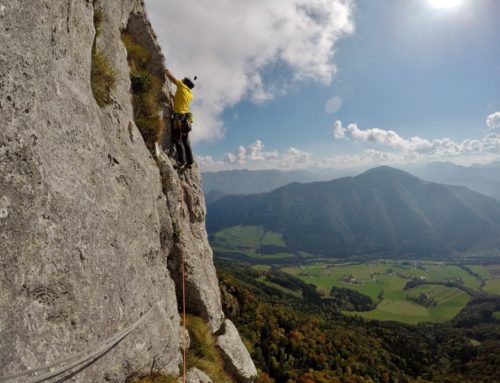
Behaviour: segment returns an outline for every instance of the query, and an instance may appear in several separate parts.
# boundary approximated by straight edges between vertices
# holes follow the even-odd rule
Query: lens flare
[[[431,6],[438,8],[444,9],[445,8],[454,8],[459,6],[464,1],[462,0],[428,0]]]

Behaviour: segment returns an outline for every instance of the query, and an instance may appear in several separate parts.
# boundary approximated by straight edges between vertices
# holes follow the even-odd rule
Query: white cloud
[[[318,161],[317,162],[317,167],[322,168],[345,168],[368,167],[391,164],[401,163],[406,160],[399,153],[390,153],[369,149],[357,154],[342,154],[326,157]]]
[[[202,171],[216,171],[227,170],[229,167],[227,162],[223,161],[215,160],[212,156],[206,155],[208,156],[197,156],[198,163],[200,164]]]
[[[264,146],[261,140],[256,140],[256,142],[246,147],[240,146],[238,148],[234,153],[230,153],[226,154],[226,161],[230,164],[245,164],[247,160],[254,161],[264,161],[272,159],[278,157],[278,153],[276,150],[270,151],[265,151]]]
[[[267,83],[263,77],[263,69],[274,64],[284,64],[291,70],[294,81],[309,80],[329,83],[336,70],[333,59],[337,40],[354,30],[352,18],[353,0],[268,0],[236,1],[218,0],[204,1],[146,0],[149,15],[167,59],[167,64],[176,76],[199,75],[193,105],[196,121],[192,135],[195,142],[203,140],[210,141],[219,139],[225,134],[221,116],[225,108],[234,105],[247,96],[254,102],[264,102],[285,91],[287,84]]]
[[[267,150],[261,140],[257,140],[252,144],[245,147],[241,146],[233,152],[227,154],[223,160],[214,160],[211,156],[197,157],[203,171],[216,171],[234,169],[279,169],[284,170],[314,168],[342,168],[371,167],[379,165],[399,165],[403,164],[439,160],[448,160],[452,159],[457,163],[468,165],[475,163],[486,163],[498,159],[500,155],[500,134],[494,133],[489,134],[482,139],[466,139],[459,143],[447,138],[429,140],[416,137],[405,139],[395,132],[378,129],[360,130],[356,124],[350,124],[344,129],[341,122],[337,121],[333,128],[339,132],[337,139],[350,139],[357,142],[379,145],[377,149],[370,148],[356,154],[339,154],[318,158],[312,153],[293,147],[282,153],[277,150]],[[340,137],[343,132],[344,136]]]
[[[500,129],[500,112],[496,112],[496,113],[491,114],[487,117],[486,124],[490,129]]]
[[[343,139],[345,138],[345,134],[347,130],[348,129],[343,128],[342,123],[340,120],[336,120],[334,124],[332,129],[335,139]]]
[[[500,153],[500,134],[491,133],[482,139],[466,139],[461,142],[456,142],[449,138],[440,138],[429,140],[417,136],[407,139],[404,138],[394,131],[375,128],[371,129],[362,130],[358,128],[357,124],[349,124],[346,129],[342,128],[340,122],[336,122],[334,126],[339,132],[334,138],[349,138],[355,141],[365,143],[379,145],[396,151],[402,154],[406,159],[431,158],[442,159],[453,157],[473,155],[496,154]]]
[[[261,140],[256,140],[253,144],[246,146],[240,146],[233,152],[227,153],[222,161],[214,160],[211,156],[197,157],[203,171],[214,171],[228,169],[239,169],[243,168],[254,169],[289,169],[304,168],[313,164],[312,159],[312,154],[302,150],[292,147],[282,153],[277,150],[266,150],[264,145]]]
[[[299,168],[303,168],[311,165],[312,154],[293,147],[290,147],[282,156],[279,162],[281,164],[280,168],[292,169]]]

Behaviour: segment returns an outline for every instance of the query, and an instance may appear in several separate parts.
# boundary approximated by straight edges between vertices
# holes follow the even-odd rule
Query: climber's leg
[[[191,166],[193,163],[193,157],[192,150],[190,144],[189,137],[188,133],[186,133],[182,135],[182,143],[185,150],[185,153],[186,157],[185,157],[187,166]]]
[[[182,135],[181,130],[179,124],[176,123],[179,121],[174,121],[173,130],[172,129],[173,138],[173,142],[176,150],[177,156],[177,161],[178,161],[180,165],[184,165],[186,162],[186,155],[182,139]]]

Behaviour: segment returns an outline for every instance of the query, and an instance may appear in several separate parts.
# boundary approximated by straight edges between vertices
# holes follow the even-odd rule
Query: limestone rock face
[[[186,382],[189,383],[213,383],[211,379],[204,373],[200,370],[196,368],[191,368],[188,372],[186,378]]]
[[[241,340],[237,330],[233,323],[228,319],[226,319],[223,328],[224,332],[218,337],[217,342],[218,347],[220,348],[229,370],[237,379],[240,383],[249,383],[254,382],[257,376],[257,372],[254,364],[248,353],[247,349]]]
[[[155,154],[160,171],[164,193],[167,197],[168,209],[172,214],[172,220],[176,239],[173,251],[173,256],[169,258],[169,267],[172,272],[172,276],[179,286],[181,282],[182,274],[181,262],[184,261],[184,267],[186,274],[186,293],[189,298],[186,303],[189,311],[206,319],[212,331],[217,332],[223,323],[224,317],[222,310],[221,295],[215,270],[212,251],[209,245],[204,223],[206,213],[204,199],[201,187],[200,173],[195,163],[193,170],[187,170],[179,176],[166,155],[157,144]]]
[[[171,159],[158,148],[151,154],[134,122],[127,51],[121,40],[121,31],[129,25],[150,53],[159,74],[163,69],[163,60],[140,0],[0,0],[0,173],[0,377],[46,365],[93,348],[147,315],[137,328],[108,352],[75,374],[63,375],[60,381],[89,382],[123,382],[128,374],[149,372],[153,361],[168,373],[179,374],[181,332],[177,298],[180,294],[181,258],[187,272],[188,311],[203,316],[215,333],[224,321],[218,283],[204,225],[205,207],[197,167],[179,175],[172,167]],[[91,89],[91,55],[94,46],[105,54],[116,75],[116,84],[111,93],[111,105],[102,108],[97,105]],[[93,19],[97,8],[102,19],[98,38]]]

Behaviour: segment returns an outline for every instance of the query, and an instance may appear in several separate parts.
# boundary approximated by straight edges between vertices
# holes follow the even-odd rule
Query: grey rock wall
[[[179,350],[181,329],[178,311],[181,254],[186,263],[188,310],[205,318],[215,334],[224,321],[217,278],[204,225],[205,207],[197,168],[180,175],[174,170],[170,159],[157,147],[154,156],[148,151],[133,120],[127,52],[119,36],[133,18],[134,29],[148,44],[160,66],[163,60],[139,0],[40,0],[0,0],[0,231],[0,377],[51,363],[94,346],[135,322],[153,308],[141,325],[109,352],[76,374],[64,377],[62,381],[87,382],[123,382],[128,374],[148,372],[154,360],[167,373],[177,374],[181,356]],[[95,37],[94,6],[99,8],[104,17],[101,32],[94,44],[106,54],[118,77],[111,105],[101,109],[94,99],[90,85],[91,53]]]
[[[257,377],[257,371],[253,362],[238,333],[237,329],[231,321],[226,319],[222,329],[223,333],[217,338],[217,345],[221,350],[229,371],[236,377],[238,382],[243,383],[253,383]]]

